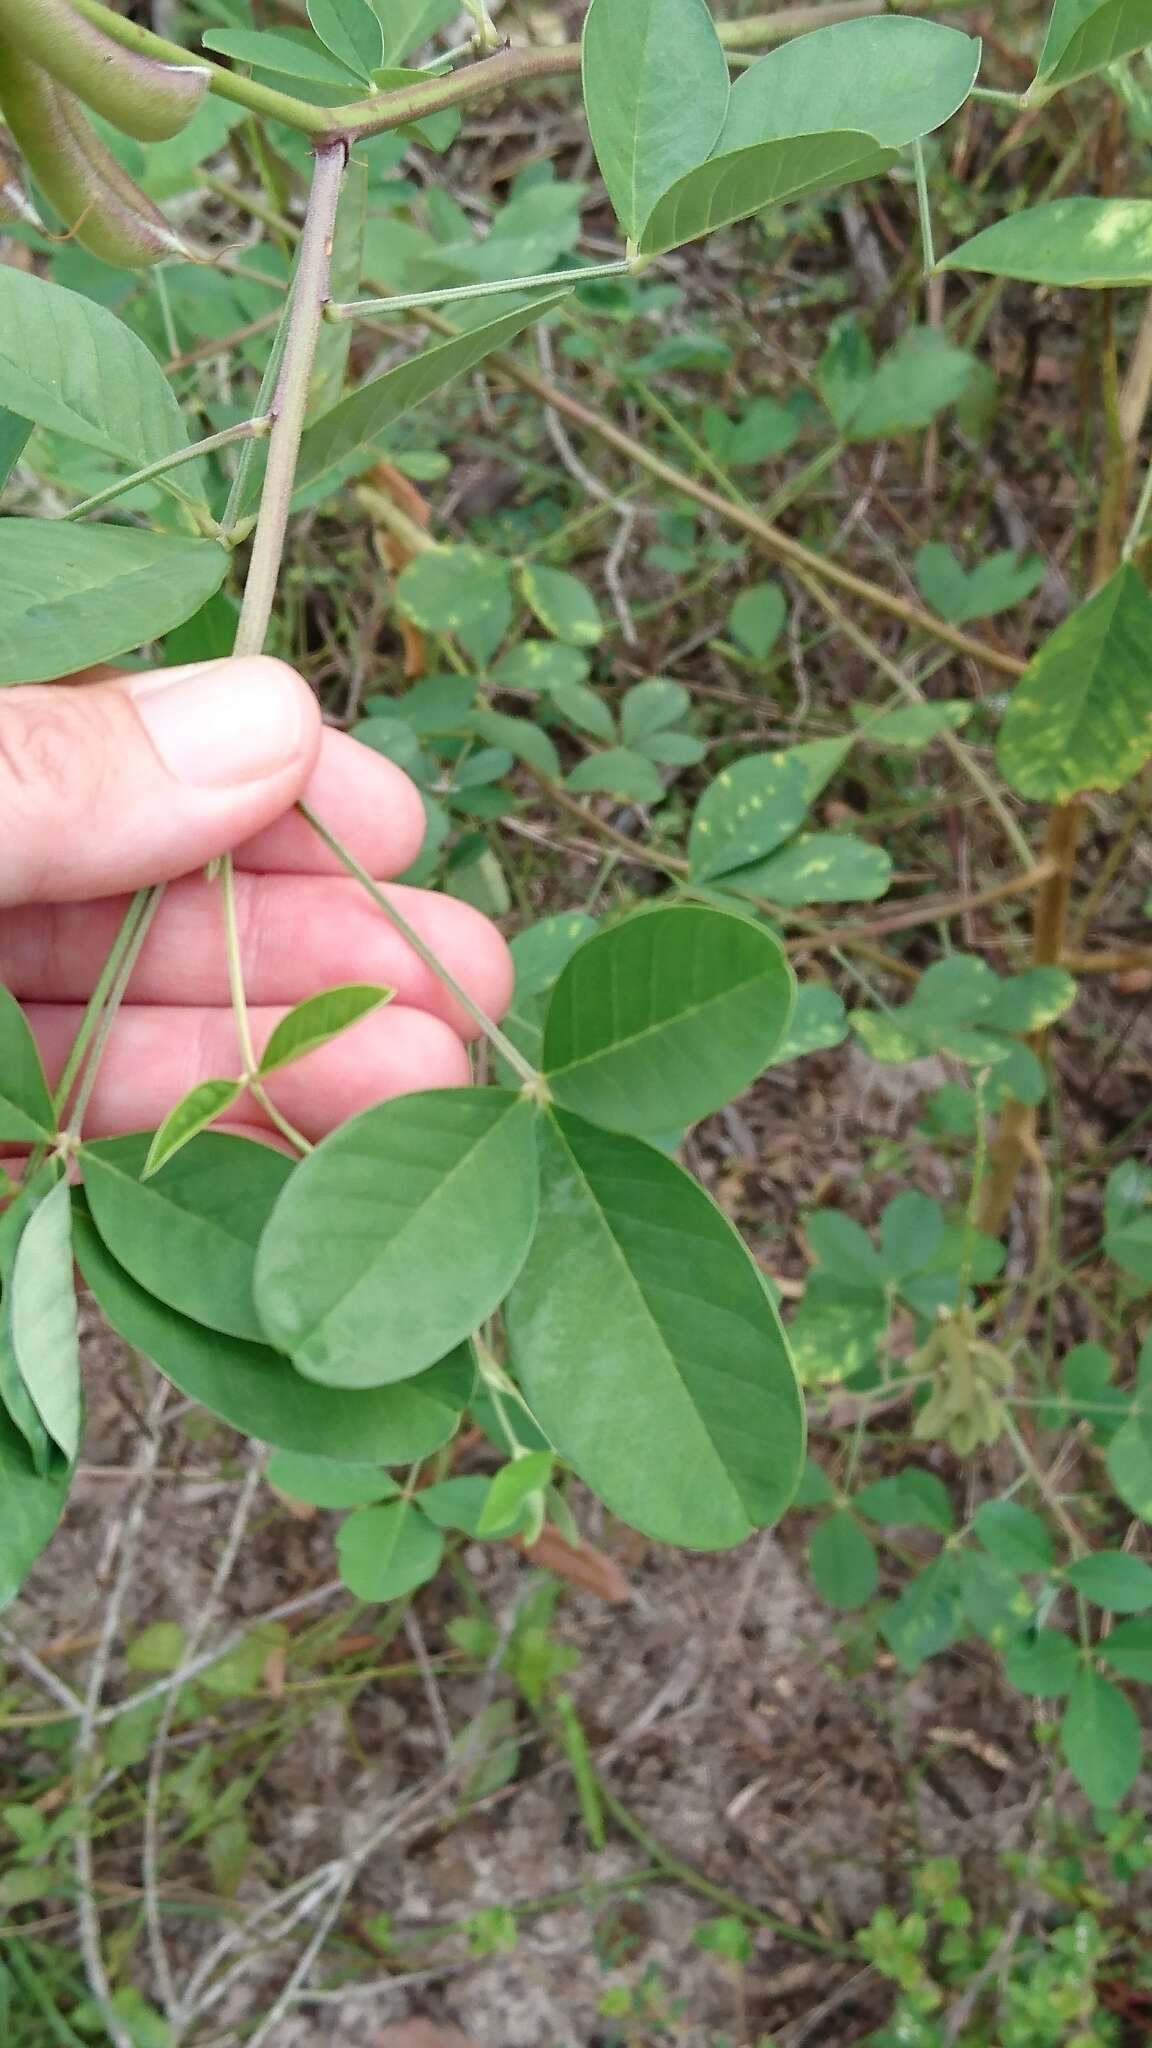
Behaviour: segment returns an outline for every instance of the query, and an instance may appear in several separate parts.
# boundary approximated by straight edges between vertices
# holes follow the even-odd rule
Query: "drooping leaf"
[[[1084,789],[1117,790],[1135,774],[1152,752],[1152,671],[1146,654],[1152,630],[1152,599],[1135,569],[1127,564],[1059,626],[1038,653],[1013,691],[1000,733],[997,758],[1006,782],[1022,796],[1063,803]]]
[[[1035,99],[1097,71],[1152,42],[1152,0],[1055,0],[1037,70],[1036,86],[1043,86],[1042,94],[1033,89],[1028,98]]]
[[[729,99],[728,64],[704,0],[593,0],[585,19],[582,49],[583,88],[588,124],[600,171],[623,229],[634,239],[662,193],[683,173],[704,162],[721,132]]]
[[[777,853],[746,868],[736,870],[722,877],[725,888],[765,899],[785,908],[809,904],[866,901],[884,896],[891,878],[892,860],[885,850],[848,833],[803,833]]]
[[[70,1196],[63,1179],[36,1206],[23,1229],[16,1251],[11,1280],[10,1334],[14,1353],[22,1379],[45,1429],[71,1466],[77,1456],[82,1428],[82,1398],[76,1302],[73,1285]]]
[[[60,1519],[72,1476],[63,1464],[42,1475],[34,1470],[26,1444],[0,1404],[0,1499],[4,1503],[0,1521],[0,1610],[7,1606],[19,1591],[32,1565],[50,1540]]]
[[[0,1141],[36,1145],[49,1141],[56,1130],[56,1116],[34,1038],[21,1007],[12,994],[0,983]]]
[[[804,1414],[786,1344],[761,1276],[734,1231],[695,1182],[665,1156],[635,1139],[607,1133],[561,1111],[548,1120],[543,1140],[544,1184],[539,1231],[506,1310],[514,1363],[530,1406],[559,1452],[614,1512],[658,1540],[704,1549],[729,1547],[780,1515],[798,1481],[804,1456]]]
[[[765,858],[795,832],[803,821],[810,801],[808,775],[803,764],[784,753],[747,755],[722,772],[707,788],[696,807],[690,826],[688,855],[694,879],[711,880]]]
[[[1140,1768],[1142,1741],[1139,1720],[1124,1693],[1092,1669],[1084,1669],[1075,1680],[1061,1724],[1061,1746],[1067,1762],[1082,1790],[1095,1805],[1107,1808],[1117,1805],[1128,1791]]]
[[[635,1132],[660,1131],[697,1120],[741,1092],[770,1059],[788,1020],[793,998],[793,977],[777,941],[751,920],[702,907],[684,906],[643,913],[596,935],[574,953],[555,986],[545,1023],[544,1066],[553,1095],[562,1105],[609,1128]]]
[[[397,1490],[395,1481],[380,1467],[300,1453],[278,1451],[270,1458],[266,1471],[267,1484],[290,1498],[326,1509],[345,1509],[376,1503],[394,1496]]]
[[[832,131],[862,131],[886,147],[899,148],[943,125],[967,99],[980,68],[980,40],[928,21],[891,15],[878,20],[843,21],[788,39],[747,68],[735,83],[717,154],[773,139]]]
[[[137,528],[109,525],[66,525],[46,519],[0,518],[0,685],[52,679],[85,665],[107,660],[159,637],[192,615],[222,583],[228,568],[228,553],[214,542],[178,538]]]
[[[127,474],[188,446],[188,439],[180,406],[154,355],[131,329],[94,300],[9,265],[0,266],[0,403],[27,421],[82,442],[118,459]],[[200,496],[203,481],[198,463],[188,463],[178,473],[183,488]]]
[[[455,1433],[461,1410],[469,1398],[474,1368],[470,1352],[462,1348],[415,1379],[397,1386],[358,1391],[318,1387],[295,1372],[288,1361],[268,1347],[226,1337],[175,1313],[139,1287],[110,1256],[85,1213],[74,1217],[76,1255],[85,1280],[110,1324],[132,1348],[142,1352],[186,1395],[241,1432],[278,1448],[344,1460],[404,1464],[429,1456]]]
[[[22,1233],[37,1200],[52,1186],[56,1167],[48,1161],[34,1174],[23,1177],[19,1191],[0,1210],[0,1412],[4,1412],[26,1443],[36,1473],[48,1473],[53,1463],[53,1444],[25,1383],[12,1341],[12,1275]]]
[[[464,374],[558,304],[568,295],[562,290],[517,307],[418,354],[361,386],[311,425],[303,436],[296,480],[298,488],[313,485],[359,449],[376,440],[389,427],[454,378]]]
[[[355,74],[371,84],[373,70],[384,63],[384,37],[381,22],[368,0],[308,0],[308,17],[315,32],[327,49]]]
[[[141,1179],[146,1180],[156,1173],[187,1145],[230,1109],[243,1091],[243,1082],[224,1078],[209,1078],[195,1085],[169,1112],[153,1137],[141,1170]]]
[[[256,1252],[262,1231],[292,1171],[292,1161],[273,1148],[225,1133],[207,1133],[196,1138],[146,1180],[142,1179],[148,1142],[142,1135],[105,1140],[83,1147],[83,1181],[93,1224],[112,1256],[138,1284],[180,1314],[227,1334],[262,1344],[263,1332],[253,1299]]]
[[[444,1534],[421,1513],[416,1503],[403,1500],[357,1510],[342,1524],[337,1537],[341,1576],[346,1586],[359,1598],[373,1603],[398,1599],[431,1579],[438,1569],[444,1550]]]
[[[524,599],[539,621],[558,641],[578,647],[595,646],[603,636],[604,624],[594,599],[583,582],[569,572],[529,562],[522,569],[519,581]]]
[[[486,662],[500,644],[512,620],[513,606],[507,565],[497,557],[470,546],[444,546],[416,556],[403,570],[395,585],[395,600],[402,613],[427,632],[453,633],[478,663]]]
[[[1105,198],[1074,196],[1023,209],[1000,220],[949,252],[938,267],[943,270],[973,271],[1054,286],[1101,289],[1152,284],[1152,200],[1140,198]]]
[[[509,1091],[451,1089],[407,1096],[381,1104],[340,1127],[296,1169],[265,1230],[257,1261],[255,1299],[267,1335],[307,1377],[333,1387],[366,1388],[406,1379],[433,1363],[477,1329],[505,1295],[528,1252],[536,1211],[535,1110],[528,1100]]]
[[[1012,549],[992,553],[967,572],[948,544],[933,542],[920,547],[914,559],[915,578],[926,603],[944,618],[961,625],[993,615],[1025,599],[1035,591],[1044,578],[1045,566],[1040,556],[1020,556]]]
[[[263,1078],[325,1044],[390,1001],[396,991],[371,984],[352,984],[327,990],[298,1004],[276,1025],[261,1057],[258,1072]]]
[[[678,179],[657,201],[638,238],[641,254],[661,254],[745,217],[810,192],[872,176],[892,166],[899,152],[882,148],[865,133],[826,133],[765,142],[715,157]]]
[[[817,1589],[829,1605],[846,1612],[864,1607],[875,1593],[879,1576],[879,1562],[875,1548],[855,1517],[847,1511],[839,1511],[819,1521],[813,1531],[809,1543],[809,1565]]]

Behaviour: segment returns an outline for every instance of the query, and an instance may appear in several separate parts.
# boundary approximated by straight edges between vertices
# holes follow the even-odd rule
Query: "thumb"
[[[0,905],[78,900],[110,895],[185,874],[243,841],[284,813],[303,792],[317,757],[321,733],[320,707],[305,683],[291,668],[272,658],[252,657],[153,671],[82,686],[25,686],[0,692]]]

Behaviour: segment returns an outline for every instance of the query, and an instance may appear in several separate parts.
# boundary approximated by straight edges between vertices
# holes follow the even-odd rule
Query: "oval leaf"
[[[602,177],[624,231],[635,238],[660,195],[684,173],[705,161],[721,133],[729,100],[728,64],[704,0],[593,0],[585,19],[582,48],[583,89],[589,129]]]
[[[1093,1670],[1083,1670],[1076,1679],[1061,1725],[1061,1745],[1066,1759],[1081,1788],[1094,1805],[1108,1808],[1117,1805],[1132,1785],[1140,1767],[1142,1742],[1139,1720],[1124,1693]]]
[[[1152,200],[1080,196],[1048,202],[1011,214],[955,248],[938,264],[939,269],[971,270],[1055,286],[1089,288],[1132,286],[1152,283]]]
[[[143,1164],[141,1177],[147,1180],[235,1103],[244,1088],[242,1082],[219,1078],[206,1080],[193,1088],[170,1112],[153,1137]]]
[[[884,895],[891,878],[892,860],[885,850],[846,833],[800,834],[789,846],[765,860],[723,876],[723,887],[756,896],[783,907],[813,904],[874,900]]]
[[[74,1293],[70,1195],[66,1182],[61,1180],[34,1209],[20,1237],[13,1267],[11,1287],[10,1335],[21,1377],[43,1425],[71,1465],[78,1452],[82,1427],[82,1399],[76,1301]]]
[[[292,1499],[326,1509],[345,1509],[379,1502],[396,1494],[396,1484],[383,1469],[365,1464],[340,1461],[308,1454],[279,1451],[270,1459],[266,1472],[267,1482],[278,1492]]]
[[[557,1450],[616,1514],[657,1540],[703,1549],[727,1548],[779,1517],[799,1482],[804,1456],[803,1408],[785,1339],[758,1270],[733,1229],[695,1182],[667,1157],[634,1139],[601,1131],[561,1112],[545,1125],[541,1219],[529,1258],[505,1309],[513,1357],[529,1405]]]
[[[534,1106],[509,1090],[438,1090],[381,1104],[339,1128],[296,1169],[265,1231],[257,1260],[256,1301],[269,1340],[291,1355],[299,1371],[330,1386],[376,1387],[417,1374],[472,1333],[500,1302],[522,1265],[532,1236],[537,1198]]]
[[[136,528],[108,525],[66,525],[55,521],[13,518],[0,520],[0,685],[49,679],[74,671],[79,660],[93,665],[159,637],[191,616],[221,586],[228,568],[228,554],[214,542],[180,539]]]
[[[0,1610],[7,1606],[19,1591],[33,1563],[49,1541],[59,1521],[71,1481],[71,1473],[62,1466],[44,1475],[35,1471],[23,1439],[0,1404],[0,1498],[3,1502],[3,1512],[0,1516]]]
[[[853,20],[836,23],[788,40],[748,67],[735,83],[717,154],[774,139],[831,131],[860,131],[895,149],[927,134],[947,121],[968,98],[980,67],[980,40],[928,21],[891,15],[878,20]]]
[[[812,1532],[809,1545],[809,1561],[813,1579],[820,1594],[830,1605],[843,1611],[853,1611],[865,1605],[875,1593],[879,1577],[878,1556],[872,1543],[851,1513],[840,1511],[821,1521]]]
[[[566,571],[530,563],[521,570],[520,583],[524,599],[539,621],[558,641],[578,647],[595,646],[603,636],[604,625],[594,599],[582,581]]]
[[[130,1346],[147,1356],[180,1391],[244,1434],[279,1448],[342,1460],[403,1464],[431,1455],[453,1436],[472,1387],[472,1354],[462,1349],[413,1381],[394,1388],[351,1392],[317,1387],[295,1373],[289,1362],[270,1348],[221,1335],[175,1313],[141,1289],[112,1258],[81,1208],[74,1218],[76,1256],[86,1282],[109,1323]]]
[[[1085,789],[1117,790],[1137,773],[1152,751],[1152,667],[1147,656],[1152,634],[1152,599],[1134,568],[1125,566],[1057,628],[1021,677],[1010,699],[999,738],[998,761],[1005,779],[1021,796],[1063,803]]]
[[[258,1070],[262,1077],[319,1048],[390,1001],[396,991],[377,985],[354,984],[325,991],[298,1004],[278,1023],[266,1045]]]
[[[1037,83],[1045,88],[1044,94],[1029,93],[1030,101],[1086,76],[1152,42],[1152,0],[1085,0],[1055,0],[1038,68]]]
[[[694,880],[712,880],[760,860],[793,835],[803,821],[811,798],[808,773],[803,761],[782,753],[749,755],[722,772],[703,793],[692,819],[687,850]]]
[[[329,51],[353,72],[370,83],[373,70],[384,63],[384,35],[380,19],[367,0],[308,0],[307,13],[314,31]]]
[[[256,1252],[262,1230],[292,1170],[292,1161],[273,1148],[221,1132],[199,1137],[144,1182],[141,1176],[146,1139],[136,1136],[103,1141],[83,1148],[82,1178],[93,1223],[111,1254],[142,1287],[173,1309],[212,1329],[260,1343],[264,1334],[252,1299]]]
[[[748,216],[808,192],[872,176],[892,166],[899,152],[882,148],[865,133],[825,133],[762,143],[718,156],[683,176],[662,195],[649,215],[638,241],[641,253],[653,255],[666,252]]]
[[[57,1120],[36,1044],[20,1003],[0,984],[0,1141],[37,1145],[52,1139]]]
[[[337,1536],[341,1575],[346,1586],[359,1598],[373,1603],[398,1599],[432,1578],[439,1567],[444,1547],[444,1535],[410,1501],[399,1501],[381,1506],[364,1508],[348,1517]]]
[[[573,956],[555,984],[545,1024],[543,1065],[553,1094],[560,1103],[609,1128],[635,1132],[660,1131],[698,1120],[741,1092],[768,1063],[787,1023],[794,995],[794,980],[780,946],[764,929],[745,918],[693,905],[643,913],[590,939]]]
[[[1152,1607],[1152,1567],[1143,1559],[1122,1551],[1096,1551],[1081,1557],[1067,1567],[1065,1575],[1071,1585],[1093,1603],[1107,1610],[1120,1613],[1140,1613]]]

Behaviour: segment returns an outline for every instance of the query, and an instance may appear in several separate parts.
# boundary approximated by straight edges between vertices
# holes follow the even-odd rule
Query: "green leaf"
[[[340,1127],[297,1167],[265,1230],[257,1260],[256,1303],[270,1341],[291,1355],[299,1372],[330,1387],[364,1388],[406,1379],[430,1365],[471,1334],[498,1305],[526,1257],[536,1213],[535,1112],[532,1103],[510,1091],[451,1089],[401,1097],[379,1105]]]
[[[351,984],[325,991],[300,1003],[287,1013],[275,1027],[259,1063],[258,1073],[264,1077],[327,1043],[392,1000],[396,991],[373,984]]]
[[[487,356],[563,301],[568,293],[562,291],[513,309],[394,366],[356,390],[311,425],[303,436],[296,479],[297,489],[314,484],[350,456],[378,438],[388,428],[453,379],[468,372]]]
[[[479,1523],[490,1493],[490,1481],[480,1473],[451,1478],[421,1489],[414,1498],[422,1511],[439,1529],[456,1530],[474,1537],[479,1534]]]
[[[1112,1359],[1102,1347],[1086,1343],[1074,1347],[1064,1360],[1061,1372],[1062,1389],[1073,1409],[1087,1424],[1096,1443],[1107,1443],[1129,1416],[1129,1397],[1112,1382]]]
[[[156,1173],[180,1151],[233,1105],[243,1091],[243,1082],[215,1077],[199,1083],[173,1107],[153,1137],[141,1170],[141,1179],[147,1179]]]
[[[1040,1517],[1014,1502],[994,1500],[983,1503],[977,1511],[973,1523],[976,1535],[986,1550],[1009,1569],[1027,1573],[1048,1572],[1053,1562],[1051,1539],[1047,1526]]]
[[[1005,1675],[1009,1683],[1022,1692],[1042,1697],[1062,1696],[1072,1691],[1081,1668],[1081,1656],[1078,1645],[1063,1632],[1048,1628],[1041,1628],[1016,1638],[1005,1651]]]
[[[195,612],[220,585],[228,569],[228,554],[214,542],[180,539],[125,526],[65,525],[45,519],[0,519],[0,685],[52,679],[86,664],[107,660],[161,636]]]
[[[942,270],[967,270],[1061,287],[1104,288],[1145,285],[1152,282],[1152,200],[1139,198],[1100,198],[1081,196],[1046,202],[1011,214],[953,249],[938,267]]]
[[[508,1463],[492,1479],[476,1531],[479,1537],[492,1536],[514,1528],[520,1520],[521,1512],[532,1496],[542,1492],[551,1481],[554,1459],[550,1451],[535,1451]]]
[[[525,601],[540,623],[559,641],[578,647],[589,647],[598,643],[604,633],[604,624],[595,601],[582,581],[565,571],[528,562],[520,571],[519,584]]]
[[[73,1282],[70,1197],[66,1181],[60,1180],[35,1208],[21,1233],[12,1271],[10,1321],[11,1341],[22,1379],[45,1429],[71,1465],[79,1452],[83,1413],[76,1303]]]
[[[267,1481],[277,1491],[293,1499],[327,1509],[345,1509],[379,1502],[396,1495],[396,1484],[384,1470],[372,1465],[335,1460],[310,1454],[277,1451],[270,1460],[266,1472]]]
[[[799,984],[792,1014],[783,1036],[768,1064],[776,1067],[814,1052],[832,1048],[842,1043],[849,1031],[842,998],[826,983]]]
[[[262,1231],[292,1171],[292,1161],[273,1148],[222,1132],[202,1135],[144,1180],[146,1138],[137,1135],[87,1144],[82,1153],[83,1183],[93,1223],[112,1256],[140,1286],[182,1315],[227,1334],[260,1343],[264,1337],[253,1299],[256,1253]]]
[[[373,70],[384,63],[384,36],[380,20],[367,0],[308,0],[307,13],[314,31],[330,52],[343,64],[370,84]]]
[[[1034,1624],[1035,1602],[1016,1574],[1011,1569],[983,1551],[964,1547],[958,1552],[962,1602],[965,1618],[975,1632],[997,1649],[1003,1650]]]
[[[118,1266],[81,1209],[74,1218],[76,1254],[85,1280],[110,1324],[130,1346],[148,1357],[183,1393],[244,1434],[282,1449],[353,1461],[364,1460],[399,1465],[427,1457],[452,1437],[470,1393],[473,1370],[471,1355],[461,1349],[420,1376],[399,1386],[352,1392],[315,1386],[295,1372],[288,1361],[270,1348],[223,1336],[175,1313],[146,1293]]]
[[[1022,1034],[1031,1033],[1048,1027],[1071,1006],[1076,996],[1076,982],[1067,971],[1054,967],[1035,967],[1016,975],[1000,979],[979,1012],[981,1025],[990,1029]]]
[[[1117,1805],[1130,1788],[1140,1768],[1142,1744],[1139,1720],[1125,1695],[1093,1670],[1082,1670],[1075,1681],[1061,1725],[1060,1738],[1064,1756],[1082,1790],[1095,1806],[1107,1808]]]
[[[11,993],[0,983],[0,1141],[38,1145],[53,1138],[57,1120],[36,1044],[22,1008]]]
[[[236,61],[285,78],[299,78],[320,84],[334,85],[349,93],[352,83],[347,67],[338,62],[311,37],[305,34],[279,33],[238,28],[204,30],[201,40],[207,49],[232,57]]]
[[[650,763],[641,756],[635,756],[622,749],[614,749],[611,744],[615,737],[615,726],[611,711],[594,689],[577,682],[554,682],[547,687],[552,706],[571,724],[607,744],[612,752],[621,754],[624,763],[640,761],[645,779],[644,785],[649,791],[659,783],[659,778],[653,776]],[[646,800],[655,801],[650,795]]]
[[[853,706],[853,714],[864,729],[862,736],[885,745],[919,749],[945,731],[958,729],[968,721],[974,708],[971,704],[954,700],[938,700],[918,705],[905,706],[874,716],[866,705]]]
[[[1152,600],[1136,570],[1127,564],[1059,626],[1030,664],[1012,693],[1000,733],[997,759],[1006,782],[1022,796],[1063,803],[1085,789],[1117,790],[1137,773],[1152,751],[1152,671],[1146,655],[1152,631]]]
[[[846,416],[836,423],[851,442],[878,439],[923,428],[963,394],[970,380],[974,359],[968,351],[956,347],[939,328],[909,328],[878,364]]]
[[[925,602],[944,618],[958,625],[989,617],[1022,601],[1036,590],[1045,577],[1044,561],[1036,555],[1018,556],[1014,550],[1000,551],[989,556],[967,572],[951,548],[943,543],[929,543],[919,548],[914,559],[915,578]]]
[[[707,880],[728,874],[766,856],[799,828],[809,805],[809,776],[804,764],[784,753],[747,755],[720,774],[705,791],[694,812],[689,833],[688,852],[693,879]]]
[[[846,1511],[839,1511],[821,1521],[812,1532],[809,1543],[809,1565],[817,1589],[829,1605],[844,1611],[853,1611],[867,1604],[876,1591],[879,1577],[879,1564],[875,1548],[852,1514]]]
[[[915,1190],[908,1189],[901,1192],[886,1205],[881,1220],[881,1249],[888,1276],[898,1284],[909,1275],[930,1265],[940,1250],[945,1226],[944,1214],[938,1203]]]
[[[444,1548],[443,1534],[409,1501],[399,1501],[380,1506],[362,1508],[348,1517],[337,1534],[342,1582],[360,1599],[373,1603],[398,1599],[430,1580],[439,1568]]]
[[[18,463],[33,430],[33,424],[0,405],[0,492],[5,487]]]
[[[415,557],[403,570],[394,587],[397,609],[428,633],[454,633],[478,662],[485,663],[504,637],[512,620],[512,598],[507,565],[498,558],[470,546],[442,546]]]
[[[870,177],[892,166],[899,152],[881,148],[864,133],[828,133],[766,142],[715,157],[678,179],[657,201],[639,236],[639,252],[651,255],[664,253],[761,210],[813,191]]]
[[[48,1473],[53,1463],[53,1446],[24,1380],[12,1341],[12,1275],[21,1236],[37,1201],[54,1185],[55,1166],[49,1161],[33,1175],[22,1178],[19,1192],[0,1209],[0,1413],[5,1411],[28,1447],[36,1473]]]
[[[129,1643],[124,1653],[125,1662],[130,1669],[152,1673],[176,1671],[183,1659],[187,1639],[184,1629],[175,1622],[158,1621],[148,1626]]]
[[[777,941],[751,920],[700,907],[686,906],[643,912],[593,937],[574,954],[555,985],[545,1024],[544,1066],[555,1100],[609,1128],[634,1132],[659,1131],[696,1121],[741,1092],[765,1066],[785,1028],[792,1003],[793,977]]]
[[[622,227],[629,236],[636,237],[659,197],[680,175],[705,161],[721,133],[729,98],[728,64],[704,0],[593,0],[585,19],[582,49],[583,90],[589,130],[600,171]]]
[[[474,734],[494,745],[505,747],[514,757],[522,760],[551,780],[558,781],[563,773],[554,743],[545,731],[528,719],[512,716],[485,708],[469,712],[467,722]]]
[[[1116,1493],[1133,1514],[1145,1521],[1152,1521],[1152,1416],[1137,1411],[1123,1424],[1111,1441],[1107,1455],[1108,1474]]]
[[[625,692],[620,709],[620,726],[622,738],[628,746],[640,745],[683,720],[691,711],[691,696],[683,685],[662,677],[653,677],[636,684]]]
[[[553,695],[571,685],[583,683],[590,673],[589,657],[576,649],[557,642],[528,638],[503,655],[492,669],[492,681],[501,687],[547,692]]]
[[[766,659],[784,628],[787,617],[787,605],[784,593],[779,584],[769,581],[749,586],[742,591],[732,605],[728,618],[729,631],[740,646],[756,659]]]
[[[1152,1682],[1152,1620],[1133,1619],[1119,1622],[1097,1645],[1097,1652],[1111,1667],[1122,1675],[1145,1683]]]
[[[895,1476],[873,1482],[854,1496],[852,1505],[857,1512],[885,1526],[926,1528],[944,1535],[950,1534],[955,1524],[950,1497],[942,1481],[935,1475],[919,1467],[910,1466]]]
[[[980,40],[925,20],[890,16],[882,19],[844,21],[789,39],[747,68],[735,83],[718,153],[773,139],[838,130],[862,131],[887,147],[899,148],[943,125],[968,98],[980,67]]]
[[[833,1274],[819,1271],[810,1278],[801,1304],[788,1326],[788,1339],[802,1380],[806,1383],[842,1382],[874,1363],[876,1350],[888,1326],[888,1305],[882,1293],[847,1284]]]
[[[1077,1559],[1065,1569],[1065,1578],[1074,1588],[1095,1604],[1109,1611],[1121,1613],[1139,1613],[1152,1606],[1152,1567],[1143,1559],[1122,1551],[1096,1551]]]
[[[951,1646],[963,1632],[964,1620],[960,1566],[954,1553],[946,1549],[911,1581],[881,1619],[881,1632],[901,1667],[912,1673],[928,1658]]]
[[[1152,1285],[1152,1170],[1134,1159],[1124,1162],[1109,1175],[1105,1191],[1105,1251],[1123,1270],[1144,1285]]]
[[[1152,0],[1055,0],[1037,72],[1037,84],[1045,87],[1045,94],[1093,73],[1152,42]],[[1041,97],[1034,88],[1029,95],[1031,102]]]
[[[561,1455],[616,1514],[657,1540],[703,1549],[730,1547],[779,1516],[798,1482],[804,1455],[804,1413],[785,1341],[759,1272],[731,1227],[695,1182],[665,1156],[636,1140],[604,1132],[561,1112],[548,1120],[543,1141],[544,1186],[538,1235],[505,1310],[513,1359],[531,1409]]]
[[[584,758],[567,776],[565,786],[574,793],[608,793],[624,800],[652,806],[665,796],[664,784],[656,768],[646,756],[625,748],[611,747]]]
[[[597,929],[596,920],[583,911],[552,915],[516,934],[509,942],[515,971],[515,1001],[543,993],[551,987],[573,954]]]
[[[426,42],[439,30],[455,18],[459,11],[456,0],[373,0],[373,4],[383,24],[386,42],[384,61],[389,66],[397,64]]]
[[[0,1404],[0,1497],[3,1501],[3,1512],[0,1516],[0,1610],[7,1606],[19,1591],[29,1570],[52,1536],[61,1516],[71,1480],[71,1473],[61,1466],[41,1476],[35,1472],[24,1440]]]
[[[836,903],[874,900],[884,895],[891,881],[892,860],[886,851],[848,833],[802,833],[784,849],[766,859],[724,875],[723,887],[765,899],[784,908],[819,903]]]
[[[830,1269],[840,1283],[870,1292],[883,1293],[887,1278],[885,1264],[864,1228],[852,1218],[838,1210],[827,1209],[813,1212],[807,1221],[806,1234],[814,1257]]]
[[[153,353],[135,333],[96,301],[8,265],[0,267],[0,403],[26,420],[114,456],[128,474],[188,446],[181,408]],[[183,488],[197,496],[203,492],[201,465],[190,462],[178,472]],[[66,529],[55,527],[58,543]]]
[[[808,1508],[833,1504],[835,1498],[835,1490],[823,1469],[808,1456],[792,1501],[793,1508]]]

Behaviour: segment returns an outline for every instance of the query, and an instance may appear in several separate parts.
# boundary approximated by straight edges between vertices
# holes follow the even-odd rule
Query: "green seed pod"
[[[8,132],[0,127],[0,225],[15,222],[23,222],[38,229],[43,225],[25,189],[20,160]]]
[[[179,133],[199,107],[208,85],[209,70],[201,65],[171,66],[126,50],[75,12],[69,0],[0,0],[0,34],[18,53],[42,65],[59,84],[73,92],[120,131],[142,141],[163,141]]]
[[[81,246],[112,266],[144,268],[175,254],[187,254],[184,245],[152,202],[134,185],[94,133],[77,100],[58,85],[41,68],[0,43],[0,98],[10,129],[41,191],[63,218],[67,228]]]

